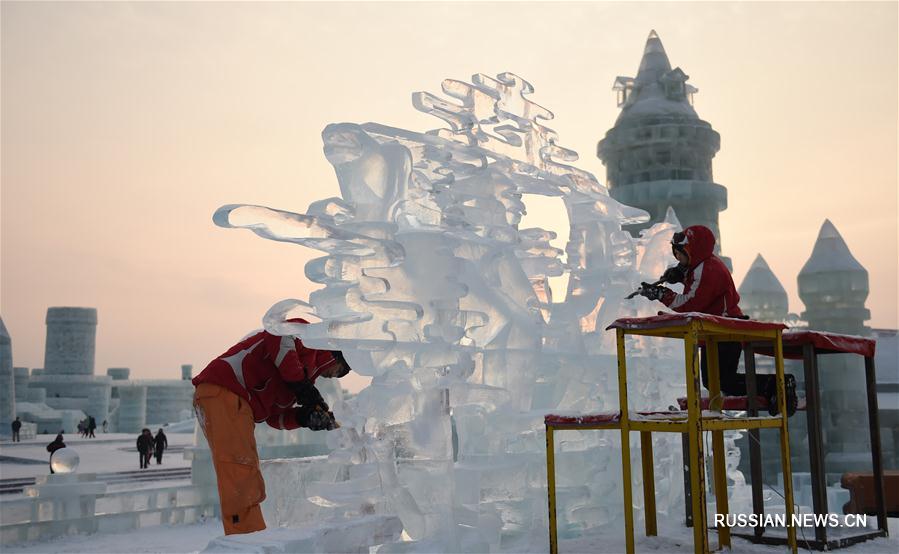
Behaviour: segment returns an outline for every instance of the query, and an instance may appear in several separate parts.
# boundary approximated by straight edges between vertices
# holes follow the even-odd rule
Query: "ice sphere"
[[[55,451],[51,456],[50,464],[53,472],[61,474],[72,473],[77,470],[80,460],[79,455],[72,449],[67,447]]]

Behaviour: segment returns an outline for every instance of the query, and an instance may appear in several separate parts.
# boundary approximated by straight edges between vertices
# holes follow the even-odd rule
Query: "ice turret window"
[[[685,92],[684,83],[670,82],[672,83],[666,83],[666,95],[669,99],[674,100],[680,100],[685,98]]]
[[[663,86],[668,99],[677,101],[686,99],[687,93],[687,87],[686,82],[689,77],[678,67],[662,75],[660,81]]]
[[[613,85],[613,90],[617,92],[617,106],[622,107],[627,101],[633,88],[634,82],[634,78],[619,76],[616,79]]]

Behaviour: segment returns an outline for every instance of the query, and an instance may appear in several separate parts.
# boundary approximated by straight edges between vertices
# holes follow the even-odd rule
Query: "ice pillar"
[[[139,432],[146,424],[147,390],[146,386],[129,384],[124,386],[117,386],[119,399],[117,431],[129,433],[134,432]]]
[[[48,309],[46,318],[47,332],[46,340],[44,374],[55,375],[93,375],[95,356],[95,346],[97,319],[97,312],[96,308],[52,307]]]
[[[28,382],[30,377],[29,372],[29,368],[25,367],[14,367],[15,396],[16,402],[26,402],[28,398]]]

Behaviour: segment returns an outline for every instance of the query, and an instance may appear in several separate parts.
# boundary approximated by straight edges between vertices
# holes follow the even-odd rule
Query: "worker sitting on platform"
[[[658,300],[677,312],[698,312],[718,316],[746,319],[738,305],[740,298],[728,269],[719,257],[713,254],[715,239],[711,230],[705,226],[695,225],[674,234],[671,244],[674,256],[683,269],[683,293],[679,294],[664,286],[643,283],[640,291],[641,295],[651,300]],[[736,372],[743,347],[740,342],[720,342],[718,346],[719,369],[721,390],[726,395],[743,396],[747,394],[745,376]],[[778,408],[775,376],[762,374],[757,376],[758,391],[767,398],[771,416],[777,414]],[[787,374],[785,380],[787,413],[791,417],[797,408],[796,384],[794,376]],[[700,347],[700,364],[703,385],[708,389],[708,374],[705,347]],[[668,283],[677,279],[667,278]]]

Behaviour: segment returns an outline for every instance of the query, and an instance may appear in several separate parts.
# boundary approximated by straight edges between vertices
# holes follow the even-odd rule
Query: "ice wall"
[[[16,406],[15,373],[13,366],[12,347],[11,338],[1,317],[0,319],[0,434],[6,435],[11,434],[10,425],[16,416]]]
[[[646,221],[646,212],[617,203],[591,173],[573,166],[577,153],[560,145],[556,133],[545,125],[554,114],[530,100],[534,87],[513,73],[492,78],[478,73],[470,83],[445,79],[442,96],[416,92],[413,106],[444,121],[444,127],[420,133],[374,123],[329,125],[323,132],[324,153],[335,169],[342,197],[316,201],[302,214],[253,205],[225,205],[213,215],[217,226],[250,229],[262,237],[320,250],[324,255],[307,263],[305,276],[322,286],[307,301],[285,300],[272,307],[264,318],[265,329],[278,334],[297,334],[311,347],[341,349],[356,372],[373,377],[371,385],[351,400],[334,406],[342,428],[328,434],[332,447],[327,472],[303,470],[307,465],[276,464],[265,467],[267,482],[292,483],[269,491],[268,507],[278,506],[278,524],[295,525],[378,514],[399,516],[409,541],[382,550],[491,551],[521,542],[546,541],[546,475],[542,416],[549,412],[617,409],[614,336],[603,329],[617,317],[654,314],[661,305],[622,300],[641,280],[654,280],[671,261],[668,240],[679,225],[672,214],[634,239],[621,225]],[[620,449],[615,432],[563,433],[558,455],[561,533],[616,523],[621,518]],[[631,408],[668,407],[683,390],[682,345],[636,339],[630,341]],[[565,252],[551,246],[552,230],[519,228],[528,193],[562,198],[566,210],[558,219],[571,227]],[[659,511],[682,510],[679,440],[656,434]],[[568,274],[568,290],[552,291],[548,278]],[[284,321],[299,314],[314,322],[306,327]]]

